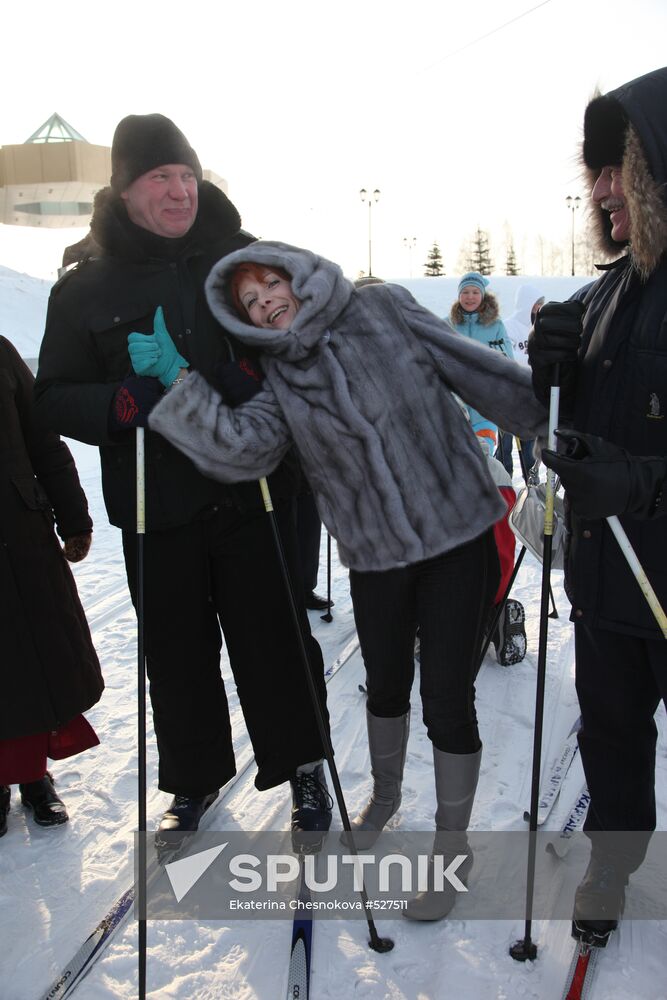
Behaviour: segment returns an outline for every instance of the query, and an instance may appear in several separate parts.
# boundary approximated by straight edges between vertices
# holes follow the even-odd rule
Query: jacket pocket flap
[[[147,301],[142,302],[123,304],[104,312],[94,313],[91,317],[89,323],[92,332],[97,333],[134,324],[138,327],[144,326],[144,330],[138,332],[153,332],[153,319],[155,311],[154,305]]]
[[[35,510],[51,510],[51,505],[47,496],[42,486],[34,476],[26,475],[12,477],[12,481],[20,496],[28,509]]]

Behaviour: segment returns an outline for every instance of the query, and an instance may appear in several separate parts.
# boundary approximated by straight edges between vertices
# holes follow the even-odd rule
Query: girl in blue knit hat
[[[450,322],[457,332],[503,353],[513,359],[513,348],[500,317],[496,296],[488,290],[489,280],[479,272],[472,271],[463,275],[458,285],[458,297],[451,309]],[[506,602],[499,624],[492,638],[498,662],[505,666],[522,661],[526,651],[525,618],[523,606],[511,597]],[[510,482],[503,485],[509,488],[507,493],[501,489],[508,506],[507,514],[493,526],[501,567],[501,583],[494,599],[494,606],[502,599],[514,564],[514,536],[506,518],[512,503],[509,494],[515,499]],[[471,425],[492,467],[501,465],[493,460],[498,438],[498,425],[468,405],[467,409]],[[503,471],[501,466],[495,470],[496,476]]]
[[[450,322],[457,332],[503,353],[509,358],[513,358],[512,346],[500,317],[498,303],[494,294],[488,290],[489,280],[479,272],[472,271],[463,275],[459,283],[457,300],[453,303],[450,313]],[[494,455],[498,431],[497,425],[488,420],[472,407],[468,407],[471,425],[477,435],[486,454]]]

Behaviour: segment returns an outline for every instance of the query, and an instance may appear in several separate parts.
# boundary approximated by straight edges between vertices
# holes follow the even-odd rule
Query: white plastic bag
[[[516,537],[539,561],[543,561],[544,516],[546,500],[546,484],[524,487],[519,494],[516,502],[509,515],[509,524]],[[565,533],[563,499],[555,493],[554,500],[554,517],[551,566],[554,569],[564,569],[564,555]]]

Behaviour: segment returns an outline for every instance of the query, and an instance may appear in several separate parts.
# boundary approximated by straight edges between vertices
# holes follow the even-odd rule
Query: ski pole
[[[537,954],[537,946],[531,939],[536,853],[537,824],[539,805],[539,788],[540,776],[548,630],[548,615],[554,516],[555,475],[552,470],[547,469],[543,539],[543,557],[539,639],[537,673],[535,718],[532,764],[532,774],[526,897],[526,913],[524,937],[516,941],[509,949],[510,956],[517,961],[534,960]],[[560,387],[559,365],[555,364],[550,397],[548,437],[549,448],[555,448],[555,432],[558,421]]]
[[[529,485],[529,471],[527,467],[525,458],[519,437],[515,437],[524,482],[527,488]],[[549,617],[553,619],[558,619],[559,617],[558,611],[556,606],[552,588],[550,582],[549,587],[549,593],[552,610],[549,613]]]
[[[138,917],[138,978],[139,1000],[146,1000],[146,972],[147,928],[145,915],[147,866],[146,851],[147,812],[146,767],[146,698],[144,632],[144,548],[145,526],[145,432],[143,427],[136,427],[136,506],[137,528],[137,625],[138,747],[138,878],[136,890],[136,902]]]
[[[259,482],[265,509],[269,516],[276,550],[291,611],[303,666],[316,720],[335,791],[336,799],[345,831],[350,834],[350,840],[353,852],[357,854],[348,813],[334,758],[333,747],[331,743],[317,689],[312,675],[302,627],[297,608],[287,562],[276,519],[269,487],[266,478],[262,477]],[[362,880],[360,892],[370,934],[369,946],[377,952],[387,952],[394,948],[393,939],[379,937],[371,912],[366,891]]]
[[[606,519],[612,531],[616,538],[630,568],[634,575],[665,638],[667,639],[667,616],[658,599],[635,552],[625,531],[616,515],[612,515]]]
[[[331,601],[331,537],[328,531],[327,534],[327,595],[328,607],[326,613],[320,616],[323,621],[330,622],[333,620],[331,609],[332,602]]]

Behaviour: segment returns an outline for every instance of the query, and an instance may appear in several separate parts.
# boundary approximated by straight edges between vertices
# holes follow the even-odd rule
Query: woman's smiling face
[[[239,285],[239,298],[246,311],[251,322],[254,326],[267,329],[289,329],[301,305],[293,294],[290,282],[269,270],[261,280],[250,275],[243,277]]]

